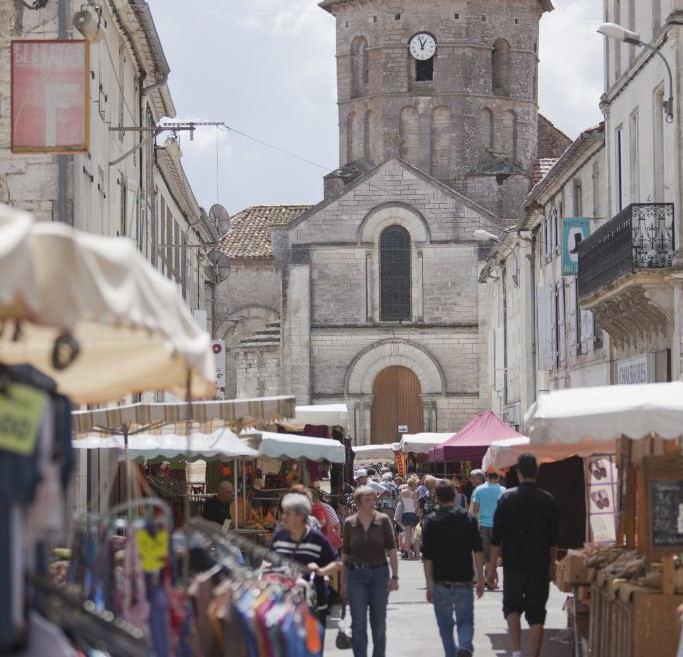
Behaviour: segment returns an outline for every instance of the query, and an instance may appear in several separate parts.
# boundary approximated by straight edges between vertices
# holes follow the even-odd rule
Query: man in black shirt
[[[513,650],[513,657],[521,657],[521,614],[523,611],[530,626],[531,648],[531,657],[539,657],[541,648],[551,573],[551,567],[554,563],[557,541],[558,511],[552,496],[536,486],[536,479],[538,467],[535,457],[530,454],[523,454],[518,457],[517,466],[520,485],[503,493],[500,498],[494,515],[488,576],[490,586],[497,586],[497,561],[502,544],[503,572],[503,612],[506,619]]]
[[[476,520],[469,515],[465,509],[455,506],[456,492],[450,481],[441,479],[436,486],[436,496],[441,508],[426,518],[423,528],[423,566],[426,580],[427,600],[433,603],[437,622],[446,657],[471,657],[473,650],[474,620],[474,601],[472,580],[474,575],[472,553],[474,552],[477,574],[476,590],[478,598],[484,594],[483,561],[483,547]],[[456,647],[453,631],[457,622],[458,646]]]
[[[220,482],[217,495],[205,501],[202,515],[204,519],[217,523],[222,527],[226,519],[231,519],[230,507],[233,497],[234,491],[233,484],[226,480]]]

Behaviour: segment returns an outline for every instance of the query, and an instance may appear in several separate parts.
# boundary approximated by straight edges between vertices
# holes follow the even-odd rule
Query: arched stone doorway
[[[375,378],[372,389],[371,426],[371,439],[373,443],[383,443],[394,442],[400,439],[399,426],[404,425],[408,427],[408,433],[418,433],[423,431],[423,412],[421,398],[421,386],[417,375],[407,367],[399,366],[391,366],[382,370]]]

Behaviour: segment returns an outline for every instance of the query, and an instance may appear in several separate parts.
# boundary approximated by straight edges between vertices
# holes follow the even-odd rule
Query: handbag
[[[402,499],[399,500],[396,506],[393,518],[394,522],[399,525],[403,526],[402,520],[404,511],[404,507]]]
[[[346,613],[346,603],[344,600],[342,604],[340,620],[338,624],[338,632],[335,641],[336,648],[340,650],[350,649],[352,646],[351,640],[345,619]]]

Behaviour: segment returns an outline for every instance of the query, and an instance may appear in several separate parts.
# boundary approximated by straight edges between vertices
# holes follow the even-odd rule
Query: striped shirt
[[[322,568],[339,559],[338,553],[334,550],[325,536],[318,529],[309,529],[299,542],[294,541],[286,529],[280,528],[274,533],[271,546],[274,551],[281,555],[292,559],[304,565],[313,562]],[[315,576],[315,582],[318,608],[327,606],[327,589],[324,578]]]

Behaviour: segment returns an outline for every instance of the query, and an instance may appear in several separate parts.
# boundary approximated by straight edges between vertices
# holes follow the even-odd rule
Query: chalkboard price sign
[[[667,480],[650,480],[651,496],[652,547],[664,547],[683,546],[683,481]]]

